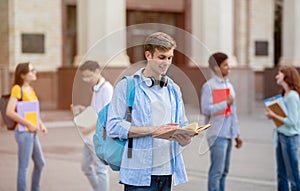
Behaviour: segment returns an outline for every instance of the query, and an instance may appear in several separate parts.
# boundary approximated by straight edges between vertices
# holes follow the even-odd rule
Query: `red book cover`
[[[213,104],[216,104],[226,100],[227,98],[230,94],[230,90],[229,88],[225,88],[223,89],[213,89],[212,93],[213,99]],[[229,105],[225,110],[219,113],[218,113],[214,115],[230,116],[231,114],[231,108]]]

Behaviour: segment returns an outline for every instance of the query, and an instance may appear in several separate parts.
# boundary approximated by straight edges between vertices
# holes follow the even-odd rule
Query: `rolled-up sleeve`
[[[127,84],[126,79],[123,79],[116,85],[110,105],[108,111],[107,121],[106,125],[107,135],[110,137],[122,139],[127,139],[128,137],[129,130],[131,126],[131,123],[127,121],[126,120],[125,118],[127,109],[126,98],[126,92]]]
[[[232,116],[233,114],[232,118],[233,122],[232,120],[233,135],[237,135],[236,136],[240,135],[240,133],[238,123],[238,119],[236,109],[235,103],[232,107]]]

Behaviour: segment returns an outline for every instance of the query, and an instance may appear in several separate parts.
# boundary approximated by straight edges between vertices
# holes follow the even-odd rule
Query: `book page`
[[[199,127],[197,122],[194,122],[182,128],[180,128],[168,131],[152,137],[157,138],[158,138],[170,140],[173,140],[173,136],[179,134],[187,134],[191,136],[194,136],[198,134],[202,131],[210,127],[212,125],[210,124],[206,124]]]
[[[200,132],[205,130],[209,128],[210,126],[211,128],[211,124],[204,124],[206,125],[199,126],[196,130],[197,133],[201,133]]]
[[[198,127],[198,123],[196,122],[194,122],[188,125],[183,127],[182,129],[191,130],[193,131],[197,129]]]
[[[98,117],[96,112],[95,112],[91,106],[87,106],[82,112],[78,114],[74,117],[74,121],[77,127],[84,128],[89,128],[95,124],[96,124],[97,120]]]

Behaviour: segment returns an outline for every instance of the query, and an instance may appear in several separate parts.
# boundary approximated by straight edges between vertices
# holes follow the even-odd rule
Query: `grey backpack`
[[[18,123],[14,121],[6,115],[6,110],[8,102],[10,98],[10,94],[4,94],[6,95],[2,95],[0,99],[0,108],[3,121],[6,126],[8,130],[14,130],[17,124]],[[21,98],[17,101],[21,101],[23,96],[23,93],[21,89]]]

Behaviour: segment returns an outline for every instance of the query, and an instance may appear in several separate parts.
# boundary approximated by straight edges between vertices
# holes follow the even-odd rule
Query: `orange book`
[[[277,103],[274,103],[270,105],[267,107],[275,113],[275,114],[279,115],[284,118],[287,116],[281,106]],[[277,127],[279,127],[283,125],[284,123],[274,118],[272,119],[276,126]]]
[[[230,90],[229,88],[225,88],[223,89],[213,89],[212,92],[213,100],[213,104],[216,104],[226,100],[227,98],[230,94]],[[229,116],[231,115],[231,108],[229,105],[225,110],[219,113],[215,114],[216,115]]]
[[[287,115],[287,109],[284,103],[282,95],[276,95],[265,99],[264,102],[265,106],[274,112],[275,114],[280,115],[280,116],[285,118]],[[274,118],[272,119],[273,121],[277,128],[278,127],[282,126],[284,123]]]

